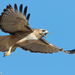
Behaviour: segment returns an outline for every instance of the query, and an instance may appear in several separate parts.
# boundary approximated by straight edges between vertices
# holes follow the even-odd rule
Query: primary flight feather
[[[17,7],[17,6],[15,3],[14,8],[16,10],[13,10],[12,6],[10,4],[6,6],[6,9],[4,9],[0,16],[0,28],[3,32],[8,33],[11,35],[4,36],[0,36],[0,51],[5,52],[4,55],[4,56],[8,56],[9,55],[13,52],[14,52],[17,47],[19,47],[25,50],[29,50],[27,51],[38,53],[36,52],[43,53],[50,53],[57,52],[61,51],[66,53],[71,54],[75,53],[75,50],[69,51],[65,51],[61,48],[59,48],[55,46],[50,43],[49,43],[41,37],[46,37],[46,34],[49,33],[47,30],[43,29],[32,29],[29,25],[28,21],[30,16],[30,12],[28,15],[26,15],[27,11],[27,5],[24,9],[23,15],[22,13],[22,9],[23,5],[21,4],[19,8],[19,13]]]

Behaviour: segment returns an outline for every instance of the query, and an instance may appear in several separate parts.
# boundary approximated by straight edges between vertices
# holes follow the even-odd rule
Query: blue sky
[[[47,30],[51,33],[47,35],[47,39],[46,40],[56,46],[64,49],[65,50],[74,49],[75,47],[75,0],[9,0],[3,0],[1,1],[0,2],[0,11],[1,13],[6,6],[6,5],[11,4],[12,6],[12,8],[15,3],[18,5],[18,8],[20,4],[23,4],[24,8],[26,6],[28,6],[28,13],[32,13],[31,14],[30,18],[29,23],[32,28],[42,28]],[[51,54],[32,53],[28,52],[30,51],[25,51],[20,48],[17,48],[16,51],[11,54],[11,55],[4,58],[2,52],[0,52],[0,72],[4,73],[2,74],[5,75],[75,75],[75,54],[71,55],[66,54],[62,52],[55,53]],[[0,35],[6,35],[6,34],[0,31]]]

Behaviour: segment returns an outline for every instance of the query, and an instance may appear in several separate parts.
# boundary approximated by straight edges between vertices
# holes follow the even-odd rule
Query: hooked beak
[[[48,34],[50,33],[46,30],[46,32],[44,33]]]
[[[50,34],[49,33],[46,29],[44,36],[46,38],[47,38],[46,35],[46,34]]]

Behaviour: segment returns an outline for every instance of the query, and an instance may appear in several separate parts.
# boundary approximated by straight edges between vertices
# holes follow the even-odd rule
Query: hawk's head
[[[44,29],[33,29],[34,31],[34,35],[35,33],[36,37],[41,38],[42,37],[46,37],[46,34],[50,33],[46,30]]]
[[[50,33],[48,31],[44,29],[40,29],[40,33],[39,33],[41,37],[46,37],[46,34]]]

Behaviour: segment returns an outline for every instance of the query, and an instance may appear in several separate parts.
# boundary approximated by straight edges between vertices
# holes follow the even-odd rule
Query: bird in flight
[[[6,9],[3,9],[3,11],[0,16],[0,28],[3,32],[8,33],[11,35],[1,36],[0,37],[0,51],[5,52],[4,55],[4,57],[9,55],[16,50],[17,47],[19,47],[26,51],[28,51],[36,53],[53,53],[61,51],[67,53],[67,54],[71,54],[75,53],[75,49],[73,50],[64,51],[62,48],[59,48],[55,46],[50,43],[49,43],[44,39],[41,37],[46,37],[46,34],[50,33],[46,30],[44,29],[32,29],[29,25],[28,21],[30,16],[30,12],[28,15],[26,15],[27,11],[27,5],[24,9],[23,15],[22,12],[23,5],[21,4],[19,8],[19,10],[18,12],[17,6],[18,5],[14,4],[14,10],[10,4],[6,6]]]

